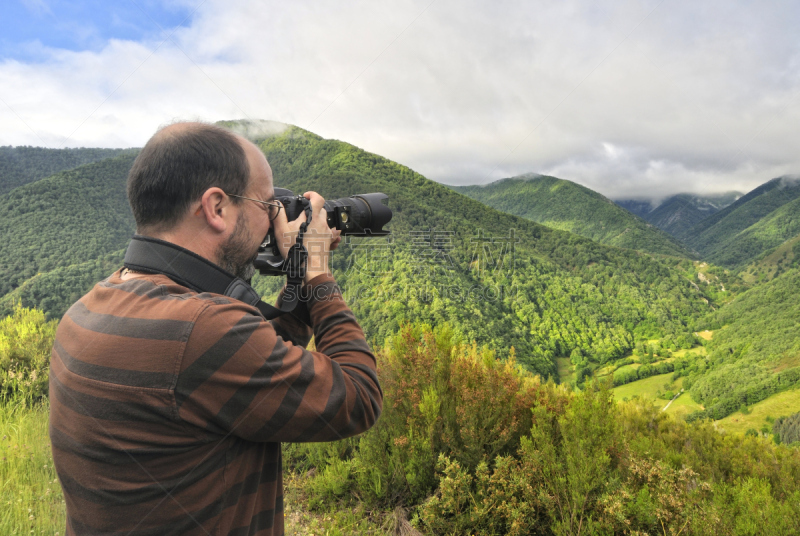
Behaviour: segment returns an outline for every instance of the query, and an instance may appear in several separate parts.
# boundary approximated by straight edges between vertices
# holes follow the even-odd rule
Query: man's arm
[[[363,432],[376,422],[382,407],[382,393],[377,379],[375,359],[353,314],[344,302],[332,276],[321,275],[315,278],[304,290],[313,296],[308,304],[318,351],[312,352],[280,339],[272,325],[256,314],[254,309],[239,302],[209,305],[198,317],[186,347],[175,394],[180,417],[195,426],[224,435],[230,433],[248,440],[276,442],[336,440]]]

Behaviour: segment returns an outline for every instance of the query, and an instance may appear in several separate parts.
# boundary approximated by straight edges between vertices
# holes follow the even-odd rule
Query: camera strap
[[[307,252],[301,242],[299,250],[292,251],[297,244],[290,249],[290,262],[291,270],[287,270],[288,279],[287,286],[280,308],[275,307],[264,302],[250,284],[195,253],[169,242],[146,236],[134,235],[129,245],[124,258],[124,267],[140,272],[164,275],[179,284],[198,292],[209,292],[224,295],[241,301],[257,308],[266,319],[270,320],[294,311],[300,298],[300,290],[305,272]],[[310,319],[306,318],[299,312],[292,315],[304,323],[310,325]],[[302,240],[302,227],[298,241]]]

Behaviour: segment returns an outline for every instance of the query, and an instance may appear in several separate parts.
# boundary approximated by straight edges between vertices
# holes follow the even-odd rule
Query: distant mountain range
[[[524,175],[505,179],[481,186],[460,186],[453,189],[496,209],[537,222],[552,228],[564,230],[583,236],[604,244],[644,251],[652,253],[688,257],[692,257],[692,253],[672,236],[625,210],[601,194],[573,182],[551,176],[537,175]]]
[[[739,270],[766,252],[780,245],[800,233],[800,179],[792,177],[779,177],[765,183],[740,198],[730,205],[694,225],[680,236],[685,244],[701,254],[703,258],[713,263]]]
[[[0,146],[0,194],[4,193],[23,185],[49,176],[61,171],[72,169],[81,165],[109,158],[127,152],[136,151],[127,149],[71,148],[57,149],[23,146],[16,147]]]
[[[682,237],[693,226],[731,204],[743,195],[739,192],[730,192],[722,194],[702,196],[694,194],[684,193],[672,196],[655,205],[651,201],[631,200],[615,200],[615,203],[675,237]]]
[[[788,176],[772,179],[745,195],[735,191],[716,195],[677,194],[656,205],[647,200],[625,199],[613,202],[596,192],[567,180],[549,176],[531,174],[500,180],[487,185],[452,187],[457,191],[496,209],[532,220],[552,228],[566,230],[605,244],[654,253],[700,259],[738,271],[800,233],[800,178]]]

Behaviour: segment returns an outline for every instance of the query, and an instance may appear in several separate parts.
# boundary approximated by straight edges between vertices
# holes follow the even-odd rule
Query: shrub
[[[590,383],[577,395],[551,383],[543,384],[510,361],[498,362],[490,351],[463,343],[446,327],[407,326],[378,354],[379,372],[385,396],[384,412],[377,425],[363,436],[329,444],[286,445],[287,466],[308,472],[307,501],[312,508],[335,509],[348,502],[372,511],[397,506],[412,513],[412,522],[426,534],[524,535],[655,534],[687,535],[758,534],[760,509],[747,505],[748,493],[772,518],[764,522],[765,534],[799,533],[796,526],[800,515],[800,451],[758,437],[721,434],[707,421],[691,425],[678,420],[644,400],[616,404],[606,384]]]
[[[47,395],[48,383],[49,358],[55,334],[57,320],[48,321],[41,310],[25,308],[18,303],[10,316],[0,320],[0,397],[5,401],[12,399],[30,405]]]
[[[772,432],[779,438],[781,443],[790,444],[800,442],[800,411],[790,416],[773,419],[773,425],[771,431],[766,424],[767,432]]]
[[[520,453],[524,464],[535,469],[530,475],[539,486],[539,497],[544,504],[556,534],[579,534],[582,528],[592,533],[594,504],[608,485],[611,474],[619,463],[620,446],[617,441],[615,413],[616,405],[607,388],[599,389],[595,383],[572,400],[562,415],[555,414],[542,405],[533,409],[534,419],[530,438],[523,438]]]
[[[620,447],[616,433],[615,404],[608,390],[599,388],[595,382],[573,399],[560,411],[554,411],[545,405],[538,405],[532,409],[533,420],[529,436],[522,437],[516,456],[497,456],[492,471],[488,462],[482,462],[471,472],[456,461],[441,455],[437,467],[441,477],[439,489],[420,509],[420,520],[433,534],[507,534],[511,535],[550,534],[577,534],[597,528],[593,518],[595,507],[619,462]]]
[[[532,422],[531,407],[542,404],[554,411],[566,391],[553,385],[543,386],[540,380],[515,363],[513,350],[506,361],[497,360],[494,353],[486,348],[463,344],[448,326],[432,329],[423,325],[408,325],[388,341],[386,348],[378,353],[379,375],[384,395],[383,413],[375,427],[360,437],[336,443],[337,448],[306,445],[287,447],[287,465],[304,470],[316,467],[318,477],[327,482],[311,488],[326,500],[352,492],[371,506],[417,505],[435,490],[439,482],[436,469],[440,453],[472,473],[481,463],[518,451],[521,437],[529,432]],[[349,459],[347,470],[338,463]]]

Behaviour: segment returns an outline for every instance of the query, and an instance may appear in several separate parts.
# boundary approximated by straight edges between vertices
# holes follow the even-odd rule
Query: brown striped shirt
[[[50,431],[54,461],[67,503],[67,534],[186,535],[283,535],[281,442],[329,441],[359,434],[373,425],[381,412],[382,396],[376,374],[375,359],[351,310],[345,305],[332,277],[319,276],[303,289],[313,297],[306,305],[311,317],[317,352],[305,350],[312,330],[288,316],[267,323],[254,307],[217,294],[196,293],[159,274],[122,281],[118,272],[96,286],[68,310],[58,328],[52,354],[50,380]]]

